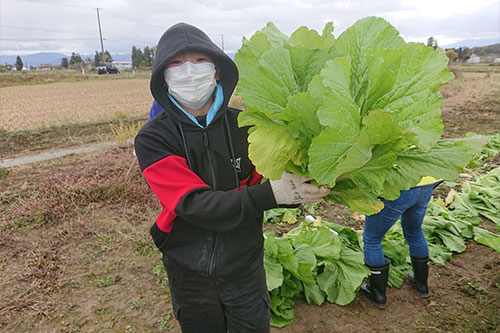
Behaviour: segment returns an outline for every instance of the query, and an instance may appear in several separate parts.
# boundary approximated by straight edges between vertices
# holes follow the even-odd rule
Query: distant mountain
[[[26,55],[20,55],[21,58],[25,67],[33,66],[37,67],[43,64],[60,65],[62,58],[66,57],[70,59],[72,55],[67,55],[60,53],[52,53],[42,52]],[[16,55],[9,56],[5,55],[0,55],[0,65],[7,64],[13,65],[16,60]],[[111,54],[114,61],[131,61],[131,54]],[[84,60],[88,58],[94,59],[95,54],[89,55],[80,54],[80,57]],[[227,53],[230,58],[234,60],[234,56],[237,52],[231,52]]]
[[[448,48],[453,48],[466,47],[470,48],[475,47],[479,47],[488,46],[494,44],[500,43],[500,37],[495,37],[497,38],[476,39],[469,40],[465,40],[451,44],[445,45],[439,45],[440,47],[445,49]]]
[[[54,53],[40,52],[42,53],[37,53],[25,55],[20,55],[22,61],[25,67],[34,66],[39,66],[42,64],[61,65],[61,60],[65,57],[70,59],[72,55],[67,55],[60,53]],[[8,56],[4,55],[0,55],[0,64],[14,64],[16,60],[17,55]],[[112,58],[116,61],[131,61],[131,54],[111,54]],[[80,54],[81,58],[84,60],[88,58],[94,59],[95,54],[89,55],[84,55]]]
[[[131,58],[131,54],[111,54],[112,57],[114,61],[132,61]],[[90,56],[88,56],[92,59],[94,59],[94,55]]]
[[[56,65],[61,63],[62,58],[66,57],[66,55],[59,53],[51,53],[41,52],[43,53],[38,53],[26,55],[20,55],[22,61],[25,67],[32,66],[39,66],[42,64],[51,64]],[[14,56],[8,56],[0,55],[0,64],[14,64],[17,56],[13,55]]]

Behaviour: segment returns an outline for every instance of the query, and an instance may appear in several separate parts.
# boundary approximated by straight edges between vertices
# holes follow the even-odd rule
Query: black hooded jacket
[[[184,23],[179,23],[168,29],[161,38],[157,47],[150,86],[153,97],[165,109],[141,129],[135,140],[135,149],[143,176],[162,204],[163,209],[150,231],[156,245],[167,259],[184,268],[210,276],[229,276],[262,265],[263,251],[262,220],[263,211],[277,206],[269,182],[261,183],[262,177],[258,174],[248,157],[247,128],[238,128],[237,121],[239,110],[227,107],[238,80],[238,72],[235,63],[199,29]],[[196,125],[169,100],[164,82],[163,72],[170,58],[188,50],[201,51],[211,56],[219,70],[224,96],[224,102],[211,123],[205,129]]]

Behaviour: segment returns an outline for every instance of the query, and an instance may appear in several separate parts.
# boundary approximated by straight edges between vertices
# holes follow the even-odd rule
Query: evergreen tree
[[[142,66],[144,61],[144,56],[141,50],[140,49],[133,46],[132,49],[132,54],[131,56],[132,60],[132,64],[134,68],[138,68]]]
[[[18,71],[21,71],[23,69],[24,65],[22,61],[20,56],[18,54],[16,58],[15,66]]]
[[[97,67],[101,62],[101,54],[97,51],[95,52],[94,61],[94,66]]]
[[[70,59],[69,64],[72,65],[77,65],[83,63],[83,60],[82,60],[80,55],[76,53],[73,52]]]
[[[144,55],[143,53],[144,59],[144,65],[150,67],[152,64],[152,55],[150,50],[149,47],[146,46],[144,49]]]
[[[112,62],[113,60],[109,51],[107,49],[104,53],[104,56],[105,62]]]
[[[471,54],[471,52],[470,48],[466,47],[459,47],[457,51],[458,55],[458,60],[462,62],[466,61],[470,58]]]
[[[153,47],[150,49],[152,58],[152,63],[154,62],[156,51],[156,47],[157,46]]]
[[[428,38],[427,43],[426,45],[430,47],[434,47],[432,48],[436,49],[438,48],[437,39],[433,38],[435,37],[432,37],[432,36]]]
[[[61,66],[63,69],[67,69],[69,67],[69,63],[67,57],[63,57],[65,58],[62,58],[61,62]]]

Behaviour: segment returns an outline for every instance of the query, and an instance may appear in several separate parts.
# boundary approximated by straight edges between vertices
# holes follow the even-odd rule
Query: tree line
[[[73,52],[69,58],[67,57],[62,58],[60,66],[64,69],[73,68],[81,68],[85,64],[90,64],[96,67],[100,64],[106,62],[112,62],[113,58],[107,49],[104,53],[96,51],[93,60],[89,56],[87,59],[83,60],[80,54]],[[131,56],[133,68],[151,68],[153,63],[156,47],[151,47],[146,46],[143,50],[134,46],[133,45]],[[20,56],[17,54],[15,65],[16,69],[20,71],[24,68],[24,64]]]
[[[446,54],[450,62],[464,62],[468,60],[474,54],[480,56],[495,55],[500,56],[500,43],[482,47],[475,47],[471,48],[467,47],[451,48],[445,48]],[[426,45],[435,49],[439,47],[436,39],[432,36],[428,38]]]
[[[143,50],[134,46],[133,45],[131,56],[132,64],[133,68],[144,68],[151,67],[154,59],[155,47],[151,47],[146,46]],[[99,64],[106,62],[112,62],[113,60],[111,54],[106,50],[103,57],[102,52],[96,51],[93,61],[87,57],[86,63],[93,62],[93,64],[96,68]],[[80,55],[73,52],[69,62],[67,58],[63,58],[61,63],[61,67],[64,68],[75,67],[76,65],[80,65],[84,63]]]
[[[494,54],[500,56],[500,43],[489,45],[490,46],[468,48],[470,47],[446,48],[445,50],[450,62],[465,62],[474,54],[481,56],[485,56],[490,54]],[[113,60],[108,50],[107,49],[104,53],[96,51],[93,59],[87,58],[84,62],[79,54],[73,52],[69,60],[67,57],[63,58],[61,62],[61,67],[66,69],[69,68],[80,68],[84,63],[93,64],[96,68],[100,63],[107,62],[112,62]],[[155,58],[156,47],[144,47],[143,50],[133,45],[131,56],[132,64],[133,68],[151,68]],[[428,38],[426,45],[435,49],[439,48],[437,39],[432,36]],[[17,70],[22,70],[24,65],[19,54],[16,58],[15,66]]]
[[[493,55],[500,56],[500,43],[482,47],[476,47],[470,48],[468,47],[450,48],[445,49],[446,54],[451,62],[464,62],[471,58],[472,55],[482,56]]]
[[[155,47],[151,47],[146,46],[143,50],[134,46],[133,45],[131,55],[132,65],[134,68],[138,68],[151,67],[154,59]],[[106,50],[103,57],[102,52],[96,51],[94,58],[93,63],[96,67],[100,64],[106,62],[112,62],[113,60],[110,53]],[[79,54],[72,53],[72,55],[69,61],[66,57],[62,59],[61,67],[66,68],[83,63],[83,62]],[[90,62],[88,58],[86,62]]]
[[[94,59],[87,58],[84,62],[81,57],[80,54],[73,52],[69,60],[67,57],[61,59],[61,68],[67,69],[68,68],[79,68],[83,63],[92,64],[96,67],[100,64],[104,62],[112,62],[113,60],[108,50],[106,50],[103,56],[102,52],[96,51],[95,56],[94,54]]]

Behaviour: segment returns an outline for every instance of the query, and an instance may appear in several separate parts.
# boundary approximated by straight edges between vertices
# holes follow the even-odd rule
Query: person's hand
[[[299,176],[285,172],[284,171],[280,180],[271,180],[270,183],[276,201],[278,205],[289,205],[306,203],[319,203],[324,197],[330,193],[330,189],[326,185],[316,186],[307,183],[310,179],[303,176]]]

